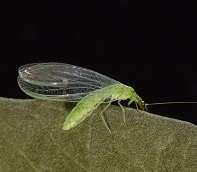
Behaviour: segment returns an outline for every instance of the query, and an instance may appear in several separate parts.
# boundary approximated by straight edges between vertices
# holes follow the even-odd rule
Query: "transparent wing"
[[[105,87],[119,82],[108,77],[88,69],[68,64],[58,63],[34,63],[32,64],[28,64],[23,66],[19,68],[19,72],[18,83],[20,87],[24,92],[32,97],[36,98],[45,99],[58,100],[62,101],[77,102],[81,100],[85,96],[91,92]]]

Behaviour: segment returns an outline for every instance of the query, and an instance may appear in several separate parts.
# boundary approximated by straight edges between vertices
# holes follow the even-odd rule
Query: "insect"
[[[104,118],[103,113],[110,105],[113,101],[117,101],[123,112],[125,123],[125,113],[124,108],[119,101],[129,99],[128,105],[130,105],[133,101],[138,109],[145,110],[146,106],[144,102],[136,93],[133,88],[125,85],[115,80],[101,74],[88,69],[69,64],[59,63],[49,62],[51,63],[38,63],[28,64],[20,67],[19,70],[18,83],[21,89],[28,95],[35,98],[42,99],[54,100],[72,102],[78,102],[76,106],[72,110],[66,119],[63,126],[63,130],[68,130],[74,127],[81,122],[87,117],[102,103],[106,103],[106,107],[101,111],[101,116],[107,128],[111,132]]]

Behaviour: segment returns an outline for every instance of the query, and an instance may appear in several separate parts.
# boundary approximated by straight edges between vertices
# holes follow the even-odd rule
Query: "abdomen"
[[[106,87],[106,88],[95,91],[91,93],[82,99],[74,108],[66,119],[63,129],[65,130],[69,130],[71,128],[75,126],[79,123],[83,121],[86,117],[90,115],[92,111],[96,109],[99,105],[101,103],[105,100],[105,99],[110,98],[111,94],[110,92],[110,88]]]

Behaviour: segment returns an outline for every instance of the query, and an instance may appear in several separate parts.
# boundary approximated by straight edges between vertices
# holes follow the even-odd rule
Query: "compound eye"
[[[145,110],[146,109],[145,104],[145,102],[143,101],[141,101],[142,110]]]

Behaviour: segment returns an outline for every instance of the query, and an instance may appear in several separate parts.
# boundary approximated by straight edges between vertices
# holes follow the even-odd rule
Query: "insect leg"
[[[112,135],[112,133],[106,120],[104,116],[103,115],[104,111],[111,105],[111,101],[109,104],[108,102],[108,105],[102,110],[100,114],[102,119],[104,123],[111,135]]]
[[[126,121],[125,109],[124,108],[121,104],[120,101],[122,100],[118,100],[118,103],[121,108],[123,112],[123,120],[125,125],[127,126]]]
[[[137,110],[139,109],[138,105],[135,101],[135,103]]]

